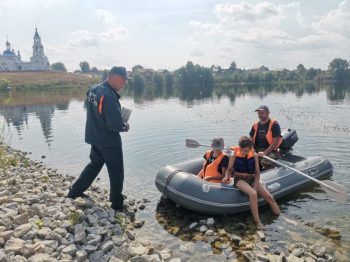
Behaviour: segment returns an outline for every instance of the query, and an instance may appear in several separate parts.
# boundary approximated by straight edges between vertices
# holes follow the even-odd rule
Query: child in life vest
[[[224,177],[226,170],[228,166],[229,158],[223,151],[224,147],[224,138],[214,138],[211,144],[212,150],[207,151],[204,156],[205,161],[202,169],[197,176],[209,182],[216,183],[221,183]]]
[[[254,151],[252,142],[250,138],[246,136],[242,136],[239,141],[239,146],[235,147],[231,147],[231,149],[234,153],[230,158],[228,167],[226,170],[225,176],[223,179],[223,183],[227,183],[232,174],[235,186],[241,190],[245,194],[249,197],[251,212],[258,229],[263,229],[263,226],[260,220],[258,210],[258,196],[260,196],[270,205],[272,212],[276,215],[280,215],[280,210],[276,202],[271,194],[267,190],[260,181],[260,172],[258,155]]]

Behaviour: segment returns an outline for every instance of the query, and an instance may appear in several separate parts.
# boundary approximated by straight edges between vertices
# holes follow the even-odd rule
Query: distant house
[[[7,39],[6,43],[6,48],[0,56],[0,71],[46,71],[50,70],[50,65],[48,59],[44,53],[44,48],[41,42],[41,38],[36,28],[35,27],[34,42],[32,47],[33,49],[33,53],[31,58],[29,62],[23,62],[19,50],[18,50],[16,54],[14,49],[11,49],[11,44]]]

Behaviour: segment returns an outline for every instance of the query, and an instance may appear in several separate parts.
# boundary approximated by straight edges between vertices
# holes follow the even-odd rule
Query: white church
[[[23,62],[21,58],[20,52],[15,53],[14,49],[11,49],[10,41],[6,40],[6,50],[2,52],[2,56],[0,52],[0,72],[3,71],[46,71],[50,70],[50,65],[48,59],[45,55],[43,46],[41,42],[41,38],[36,27],[35,30],[33,48],[33,54],[31,58],[30,57],[30,62]]]

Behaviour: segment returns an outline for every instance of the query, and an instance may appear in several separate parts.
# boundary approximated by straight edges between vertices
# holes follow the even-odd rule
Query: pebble
[[[326,252],[326,248],[320,245],[316,244],[312,246],[311,249],[312,254],[313,254],[318,257],[324,257]]]

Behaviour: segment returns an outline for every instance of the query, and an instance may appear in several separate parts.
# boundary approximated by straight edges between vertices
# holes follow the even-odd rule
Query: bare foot
[[[257,229],[258,230],[265,230],[265,226],[261,223],[259,223],[256,225]]]
[[[298,222],[296,220],[289,218],[285,215],[280,215],[281,218],[285,221],[289,223],[294,225],[298,225]]]

